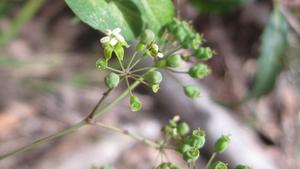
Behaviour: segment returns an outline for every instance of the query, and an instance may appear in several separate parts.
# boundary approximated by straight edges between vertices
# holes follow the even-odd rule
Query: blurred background
[[[231,134],[233,140],[229,152],[219,156],[230,164],[245,163],[256,169],[300,169],[299,119],[300,51],[300,1],[294,0],[271,1],[267,0],[230,0],[226,1],[200,0],[174,0],[179,18],[190,21],[198,32],[202,33],[206,40],[206,45],[212,47],[218,54],[208,62],[213,71],[211,75],[201,81],[195,82],[202,86],[203,97],[193,102],[185,98],[171,79],[165,78],[159,94],[151,94],[141,86],[136,90],[143,103],[143,111],[135,113],[130,112],[127,98],[102,117],[101,121],[121,127],[156,140],[161,136],[160,129],[172,116],[178,114],[195,128],[200,127],[207,131],[208,141],[212,143],[220,134]],[[95,69],[95,61],[101,57],[102,50],[99,40],[103,35],[78,20],[63,0],[33,0],[31,7],[26,6],[28,0],[0,0],[0,155],[29,143],[39,138],[53,133],[79,121],[87,115],[91,110],[106,87],[103,82],[104,73]],[[121,135],[102,129],[91,127],[84,127],[76,132],[23,153],[6,159],[0,162],[0,169],[83,169],[110,163],[119,169],[147,169],[160,162],[161,158],[156,151],[143,144]],[[272,27],[271,19],[274,3],[280,3],[279,11],[284,17],[284,23],[289,27],[283,32]],[[212,149],[212,144],[208,144],[199,163],[199,167],[208,159]],[[180,156],[170,150],[168,157],[185,168]],[[120,87],[111,98],[126,88]],[[192,79],[182,79],[183,83],[189,83]]]

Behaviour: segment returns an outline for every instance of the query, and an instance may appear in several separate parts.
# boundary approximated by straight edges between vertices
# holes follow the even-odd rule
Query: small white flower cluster
[[[123,36],[120,34],[121,30],[120,28],[116,28],[112,30],[110,30],[108,29],[105,34],[107,35],[99,40],[103,44],[108,44],[112,46],[114,46],[119,42],[123,44],[126,44],[126,42]]]

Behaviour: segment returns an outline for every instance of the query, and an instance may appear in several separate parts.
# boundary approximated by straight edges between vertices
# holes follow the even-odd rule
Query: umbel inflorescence
[[[160,34],[159,39],[151,30],[147,29],[141,34],[138,42],[130,55],[125,54],[125,48],[129,48],[133,46],[129,45],[121,34],[121,29],[117,28],[113,30],[108,30],[105,37],[100,40],[104,50],[104,57],[97,60],[96,67],[101,70],[106,70],[109,72],[105,78],[105,84],[109,89],[113,89],[117,87],[121,81],[125,81],[130,94],[130,107],[131,111],[139,111],[142,107],[142,103],[136,95],[131,87],[131,82],[139,82],[151,88],[154,93],[158,92],[164,75],[169,75],[174,78],[182,87],[183,91],[188,98],[195,99],[200,96],[200,91],[196,85],[192,84],[183,84],[172,74],[177,73],[181,73],[196,79],[202,79],[211,73],[211,69],[203,62],[212,58],[215,53],[211,48],[202,46],[204,40],[203,36],[193,30],[187,22],[174,19]],[[165,149],[172,149],[181,155],[183,160],[187,163],[189,168],[193,169],[196,168],[196,161],[200,158],[200,153],[206,142],[206,133],[201,129],[196,129],[190,132],[190,126],[185,122],[180,120],[179,116],[175,116],[160,130],[164,133],[164,137],[158,141],[153,141],[146,139],[142,139],[126,132],[118,131],[122,133],[138,139],[158,150],[165,156]],[[230,135],[223,135],[216,141],[213,154],[204,169],[228,169],[227,164],[221,161],[213,161],[216,155],[222,153],[228,148],[230,141]],[[159,165],[154,167],[156,169],[181,169],[175,163],[168,161],[162,161]],[[110,66],[111,60],[114,55],[118,63],[117,67]],[[138,63],[148,59],[147,66],[138,67]],[[238,165],[235,169],[250,169],[250,167],[242,165]],[[112,168],[111,166],[104,166],[100,169],[107,169]],[[187,64],[190,67],[186,68]],[[160,73],[163,71],[167,73]]]

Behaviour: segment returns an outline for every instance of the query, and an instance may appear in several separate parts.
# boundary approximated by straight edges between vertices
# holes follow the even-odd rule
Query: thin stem
[[[119,74],[125,73],[121,71],[111,67],[106,67],[106,69],[110,70],[116,73],[121,73]]]
[[[131,96],[133,95],[132,90],[131,91],[129,81],[127,76],[125,76],[126,85],[127,85],[129,92]]]
[[[168,71],[165,72],[171,76],[171,78],[173,78],[180,86],[184,86],[180,80],[176,78],[173,74]]]
[[[102,123],[98,122],[94,122],[96,123],[90,123],[90,124],[105,128],[113,131],[119,133],[126,135],[138,141],[140,141],[146,144],[155,148],[159,148],[159,145],[155,142],[151,140],[137,134],[131,132],[127,130],[123,129],[117,127]]]
[[[112,90],[113,89],[109,89],[103,93],[102,96],[97,103],[93,109],[88,116],[87,119],[92,120],[93,120],[95,114],[102,102],[107,98],[109,94]]]
[[[131,78],[142,83],[143,84],[149,87],[152,87],[150,85],[141,79],[137,78],[133,76],[129,77]]]
[[[132,73],[136,73],[142,71],[144,71],[151,68],[152,67],[145,67],[137,69],[136,69],[130,72],[132,75]]]
[[[187,71],[180,71],[168,68],[167,69],[167,70],[172,72],[175,73],[181,73],[185,74],[189,72]]]
[[[146,51],[143,55],[143,56],[136,60],[136,61],[129,69],[129,71],[133,69],[135,66],[147,56],[147,52]]]
[[[138,52],[136,51],[135,51],[128,64],[126,68],[128,70],[130,67]]]
[[[55,139],[73,132],[80,128],[86,124],[88,123],[86,121],[82,121],[78,123],[76,123],[76,124],[66,128],[52,135],[48,136],[44,138],[39,139],[30,144],[24,146],[13,151],[12,151],[0,156],[0,160],[2,160],[10,156],[22,153],[31,149],[35,147],[48,142]]]
[[[205,167],[205,169],[209,169],[210,166],[217,154],[217,153],[214,152],[211,156],[208,162]]]

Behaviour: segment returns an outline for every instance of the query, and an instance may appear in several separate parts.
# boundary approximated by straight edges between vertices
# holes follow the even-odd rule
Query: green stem
[[[110,70],[116,73],[121,73],[119,74],[125,73],[121,71],[111,67],[106,67],[106,69]]]
[[[11,24],[7,29],[7,30],[0,34],[0,46],[2,46],[4,45],[10,40],[16,36],[23,26],[25,24],[30,20],[39,9],[43,3],[45,1],[43,0],[29,0],[21,10]]]
[[[155,142],[151,140],[137,134],[130,132],[130,131],[118,128],[117,127],[102,123],[98,122],[94,122],[96,123],[92,123],[90,124],[94,125],[108,129],[116,132],[119,133],[126,135],[138,141],[140,141],[155,148],[159,148],[159,145]]]
[[[146,57],[147,57],[147,53],[146,51],[143,55],[143,56],[136,60],[136,61],[130,68],[129,66],[129,71],[133,69],[136,65]]]
[[[136,73],[142,71],[144,71],[151,68],[149,67],[146,67],[142,68],[136,69],[130,72],[132,75],[132,73]]]
[[[54,134],[47,137],[43,138],[37,140],[32,143],[22,147],[10,152],[0,156],[0,160],[2,160],[10,156],[22,153],[35,147],[48,142],[55,139],[65,135],[73,132],[80,128],[86,124],[88,123],[86,121],[82,121],[62,130]]]
[[[205,167],[205,169],[209,169],[210,166],[217,154],[217,153],[214,152],[211,156],[208,162]]]
[[[126,68],[128,71],[130,67],[138,52],[136,51],[135,51],[128,64]]]

